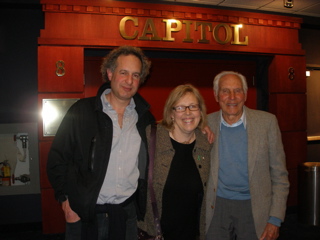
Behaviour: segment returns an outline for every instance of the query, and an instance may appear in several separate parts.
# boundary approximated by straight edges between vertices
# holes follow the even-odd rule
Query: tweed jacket
[[[158,123],[157,129],[156,146],[156,150],[154,162],[153,179],[153,185],[156,197],[159,214],[161,219],[162,207],[162,196],[164,188],[166,182],[173,157],[175,153],[169,136],[169,131],[165,127]],[[199,129],[196,129],[196,141],[195,146],[193,152],[193,157],[197,166],[203,185],[204,191],[204,195],[201,209],[200,224],[200,239],[203,240],[205,237],[205,211],[206,189],[209,174],[210,162],[210,153],[212,146],[207,140],[207,136],[202,133]],[[137,224],[142,229],[146,231],[151,235],[155,235],[155,229],[151,204],[150,196],[148,191],[147,210],[146,215],[144,221]],[[147,127],[147,136],[150,136],[150,127]]]
[[[286,167],[286,163],[280,131],[276,117],[272,114],[258,110],[254,110],[244,107],[244,111],[246,115],[246,125],[248,140],[248,166],[249,184],[253,217],[256,231],[258,239],[262,234],[270,216],[277,217],[283,221],[285,216],[286,204],[289,188],[288,173]],[[207,202],[207,213],[206,217],[207,227],[206,232],[210,225],[212,217],[214,213],[218,180],[219,158],[219,149],[218,145],[219,139],[221,111],[209,114],[208,118],[209,126],[215,134],[215,141],[211,156],[211,166],[210,175],[208,183]]]

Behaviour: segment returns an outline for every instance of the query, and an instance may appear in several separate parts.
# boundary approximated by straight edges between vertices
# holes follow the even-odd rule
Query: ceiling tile
[[[220,6],[232,7],[237,8],[258,9],[262,6],[269,4],[271,2],[273,2],[273,0],[245,0],[241,1],[237,0],[226,0],[219,4],[219,6]]]
[[[237,9],[246,10],[244,9],[276,13],[297,15],[304,16],[320,17],[320,0],[293,0],[293,8],[288,8],[284,7],[284,3],[283,0],[155,0],[151,2],[169,2],[173,4],[176,3],[184,4],[201,5],[207,5],[223,7]],[[133,0],[122,0],[125,1],[135,1]]]

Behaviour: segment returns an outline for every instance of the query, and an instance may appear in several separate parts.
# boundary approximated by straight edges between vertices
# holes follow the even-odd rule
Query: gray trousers
[[[258,238],[256,234],[253,217],[252,215],[251,200],[231,200],[217,197],[215,206],[215,210],[214,215],[210,224],[206,237],[206,240],[257,240]]]

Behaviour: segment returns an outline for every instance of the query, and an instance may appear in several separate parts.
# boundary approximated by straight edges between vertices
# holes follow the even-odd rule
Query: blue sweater
[[[218,188],[217,195],[223,198],[237,200],[245,200],[250,199],[250,194],[248,172],[248,143],[247,132],[242,122],[239,126],[233,127],[228,127],[221,123],[221,129],[219,139],[219,157]],[[271,215],[268,222],[279,227],[281,226],[281,220]]]
[[[245,200],[250,199],[250,194],[248,176],[248,143],[247,132],[242,122],[239,126],[233,127],[228,127],[222,124],[219,139],[219,157],[220,161],[218,177],[218,188],[217,195],[222,198],[240,200]]]

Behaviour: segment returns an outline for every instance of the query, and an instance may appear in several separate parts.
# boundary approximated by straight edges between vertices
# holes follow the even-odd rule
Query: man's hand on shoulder
[[[208,142],[210,143],[210,144],[214,142],[215,137],[213,132],[212,131],[209,127],[210,126],[207,126],[202,129],[202,133],[207,135]]]

